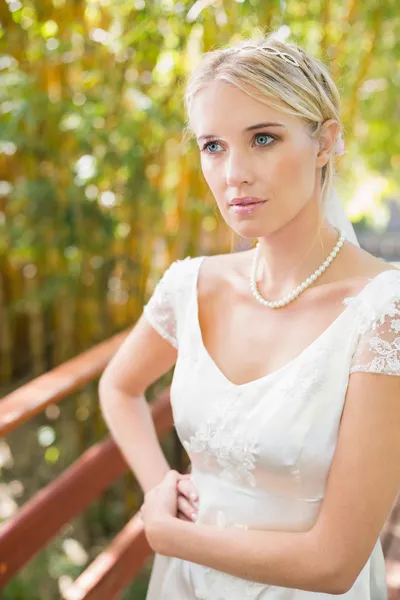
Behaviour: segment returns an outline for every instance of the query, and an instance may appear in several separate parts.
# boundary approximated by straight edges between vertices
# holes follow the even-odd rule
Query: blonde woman
[[[238,236],[257,241],[256,247],[238,253],[196,257],[174,262],[162,277],[136,326],[106,369],[100,384],[101,405],[111,432],[143,488],[146,496],[141,512],[147,538],[156,555],[147,597],[151,600],[321,600],[339,594],[347,600],[385,600],[387,596],[384,560],[379,535],[400,489],[400,271],[359,248],[333,188],[335,154],[342,152],[339,94],[325,65],[300,47],[271,37],[208,52],[187,82],[186,95],[188,126],[198,143],[202,171],[225,222]],[[171,471],[158,444],[144,395],[147,387],[175,364],[171,399],[177,432],[191,460],[191,476]]]

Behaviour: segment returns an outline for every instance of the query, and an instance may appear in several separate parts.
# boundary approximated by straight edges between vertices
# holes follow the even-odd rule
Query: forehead
[[[288,129],[293,129],[302,125],[301,121],[248,95],[237,87],[225,82],[215,81],[199,91],[194,98],[192,104],[190,118],[192,128],[196,136],[207,135],[223,135],[229,132],[242,131],[256,123],[267,122],[274,122],[281,123]],[[274,99],[274,103],[279,105],[284,103]]]

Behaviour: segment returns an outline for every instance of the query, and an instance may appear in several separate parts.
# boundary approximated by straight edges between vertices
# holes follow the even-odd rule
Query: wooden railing
[[[96,499],[128,469],[127,465],[112,438],[91,447],[71,466],[21,507],[15,516],[7,521],[0,530],[0,590],[60,531],[61,527],[83,511],[90,503]],[[128,332],[124,332],[82,354],[14,391],[0,402],[0,435],[4,436],[43,411],[49,405],[60,401],[100,375]],[[153,553],[147,543],[140,520],[136,514],[111,543],[64,593],[65,600],[116,600],[143,567],[145,560]],[[162,438],[171,430],[173,424],[168,388],[151,406],[152,414],[158,436]]]
[[[8,520],[0,530],[0,590],[59,532],[60,528],[80,513],[120,477],[128,468],[115,443],[110,438],[91,447],[53,482],[46,486],[20,508],[16,515]],[[128,333],[119,334],[21,387],[0,401],[0,435],[4,436],[43,411],[49,405],[60,401],[86,384],[100,376],[105,367]],[[115,538],[106,550],[102,552],[63,594],[64,600],[117,600],[122,592],[139,573],[151,552],[146,540],[140,520],[136,514]],[[388,575],[389,600],[400,600],[400,495],[381,535]],[[173,422],[169,397],[169,388],[150,407],[159,439],[172,430]]]

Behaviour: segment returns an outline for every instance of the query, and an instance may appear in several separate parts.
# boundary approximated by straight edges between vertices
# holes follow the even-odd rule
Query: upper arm
[[[360,338],[351,364],[349,382],[342,414],[337,444],[328,478],[326,491],[317,522],[313,529],[317,539],[329,554],[327,560],[335,567],[347,590],[352,585],[367,561],[378,539],[395,501],[400,485],[400,304],[398,294],[383,311],[376,313],[362,325]]]
[[[103,373],[100,382],[100,386],[111,385],[130,395],[135,396],[143,395],[145,391],[149,386],[172,368],[177,358],[177,349],[162,337],[149,322],[143,313],[128,336],[121,345]]]
[[[350,378],[337,444],[328,478],[326,491],[317,522],[313,529],[321,548],[325,548],[328,554],[327,559],[346,590],[351,587],[369,558],[396,498],[400,485],[400,377],[371,373],[353,373]]]
[[[177,299],[181,285],[180,266],[181,261],[175,261],[165,272],[157,284],[148,302],[144,307],[142,315],[125,341],[121,346],[105,370],[101,379],[101,386],[110,384],[131,395],[143,394],[148,387],[170,369],[175,363],[177,358],[178,338],[177,330],[178,316],[178,304]]]

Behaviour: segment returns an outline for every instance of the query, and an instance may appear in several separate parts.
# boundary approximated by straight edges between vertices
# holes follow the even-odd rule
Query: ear
[[[327,164],[334,148],[335,142],[340,130],[339,124],[335,119],[330,119],[324,122],[320,132],[319,139],[319,149],[316,160],[316,165],[321,168]]]

